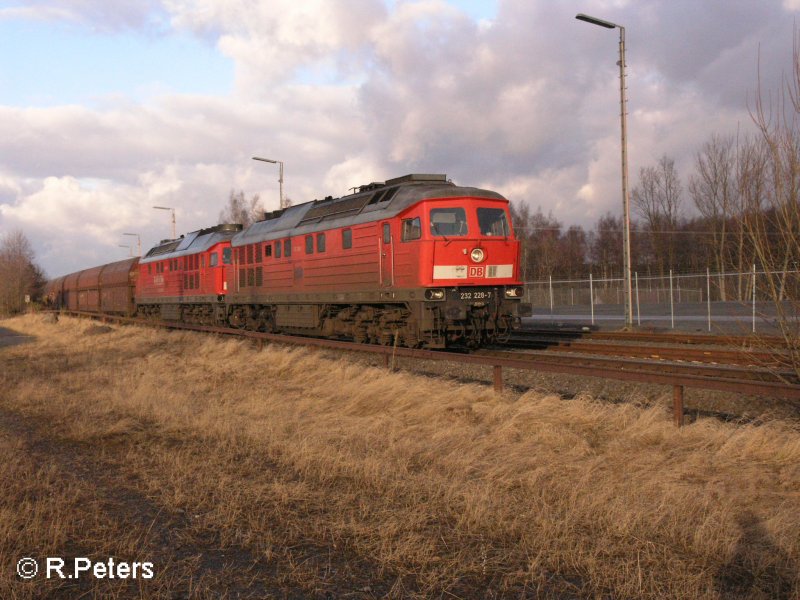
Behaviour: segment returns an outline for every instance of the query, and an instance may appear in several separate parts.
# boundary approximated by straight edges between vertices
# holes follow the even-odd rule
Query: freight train
[[[358,187],[353,193],[339,198],[328,197],[265,214],[265,218],[245,228],[225,223],[162,242],[144,256],[95,267],[48,281],[44,300],[54,308],[282,333],[350,339],[359,342],[434,348],[458,346],[475,347],[503,339],[531,309],[522,302],[523,288],[520,279],[520,245],[513,233],[507,199],[492,191],[454,185],[445,175],[414,174]]]

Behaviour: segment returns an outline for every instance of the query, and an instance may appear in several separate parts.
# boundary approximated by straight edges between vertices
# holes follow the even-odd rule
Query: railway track
[[[261,345],[270,342],[383,355],[386,366],[394,365],[394,359],[401,357],[422,360],[445,361],[484,366],[493,368],[495,389],[500,392],[503,388],[502,368],[512,368],[669,386],[673,389],[674,420],[677,426],[683,425],[683,404],[684,388],[689,387],[784,399],[800,403],[800,382],[794,373],[773,367],[703,364],[669,361],[661,359],[600,356],[583,353],[563,353],[544,351],[484,349],[468,353],[413,349],[401,347],[356,343],[349,341],[266,333],[223,327],[192,325],[175,322],[161,322],[88,313],[67,313],[123,323],[196,331],[249,338]]]
[[[786,370],[753,365],[745,369],[738,366],[716,365],[686,362],[664,361],[661,356],[657,361],[652,354],[645,354],[650,360],[622,357],[595,356],[590,354],[579,354],[573,349],[565,353],[545,351],[510,351],[487,349],[475,351],[474,355],[490,358],[511,359],[522,361],[530,361],[540,366],[544,363],[574,367],[580,366],[605,372],[611,370],[667,374],[715,379],[735,380],[745,382],[760,382],[785,383],[796,385],[800,382],[795,374]]]
[[[703,348],[693,339],[680,336],[652,334],[641,335],[605,336],[588,335],[582,336],[553,335],[549,332],[520,331],[514,333],[505,346],[509,347],[563,353],[571,353],[701,363],[738,365],[751,367],[784,368],[789,364],[789,358],[786,352],[775,346],[768,348],[726,344],[723,348],[724,341],[717,338],[707,340]]]

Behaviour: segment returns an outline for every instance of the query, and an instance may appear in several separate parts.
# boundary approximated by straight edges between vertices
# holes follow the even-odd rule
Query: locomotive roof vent
[[[264,213],[264,221],[276,219],[278,218],[284,213],[285,209],[279,209],[269,212],[269,211]]]
[[[384,187],[385,183],[383,182],[370,182],[372,183],[362,185],[358,187],[358,193],[362,193]]]
[[[446,174],[409,174],[407,175],[387,180],[385,183],[386,186],[408,183],[448,183]]]

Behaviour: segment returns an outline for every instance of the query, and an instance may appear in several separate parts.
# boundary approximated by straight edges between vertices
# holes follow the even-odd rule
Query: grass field
[[[198,334],[113,326],[108,331],[91,322],[62,318],[56,325],[30,315],[0,324],[36,338],[0,352],[0,598],[79,597],[130,598],[799,598],[800,586],[800,426],[779,420],[739,426],[705,418],[678,431],[662,406],[600,403],[587,396],[568,400],[533,393],[496,395],[490,388],[370,368],[321,352],[267,346],[262,352],[244,342]],[[21,557],[54,557],[153,563],[154,578],[135,579],[17,577],[15,565]]]

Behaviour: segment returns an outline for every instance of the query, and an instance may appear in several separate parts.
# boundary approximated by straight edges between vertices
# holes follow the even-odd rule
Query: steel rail
[[[784,382],[746,379],[741,377],[743,369],[732,368],[722,372],[719,367],[693,367],[707,370],[689,372],[674,363],[668,363],[670,369],[678,367],[676,372],[666,372],[660,362],[617,359],[584,356],[579,360],[572,356],[570,361],[556,361],[537,355],[524,359],[520,353],[507,353],[503,356],[495,355],[483,355],[479,352],[470,354],[357,343],[348,341],[258,332],[231,328],[139,319],[79,311],[70,311],[63,314],[86,316],[119,322],[243,337],[257,341],[260,348],[266,342],[377,354],[382,355],[386,367],[393,366],[395,358],[400,357],[423,360],[444,361],[492,367],[495,391],[503,391],[502,368],[540,371],[634,382],[672,386],[674,423],[679,427],[684,424],[683,400],[685,387],[722,391],[800,401],[800,386]]]
[[[736,366],[703,364],[684,362],[673,362],[662,360],[646,360],[618,357],[596,356],[588,354],[566,353],[547,351],[537,351],[519,352],[481,349],[474,352],[475,355],[500,358],[506,357],[539,363],[543,361],[552,364],[565,364],[569,365],[582,364],[607,371],[617,369],[656,371],[663,374],[694,375],[710,378],[734,379],[742,381],[761,381],[781,383],[796,382],[796,377],[793,373],[779,371],[774,369],[759,367],[744,369]]]
[[[694,362],[734,364],[748,366],[784,365],[788,363],[788,355],[776,349],[771,351],[744,349],[732,349],[715,347],[709,348],[700,348],[677,345],[666,346],[662,345],[633,345],[637,342],[621,343],[606,343],[580,339],[568,340],[544,336],[513,337],[504,345],[509,347],[568,353],[596,354]]]

